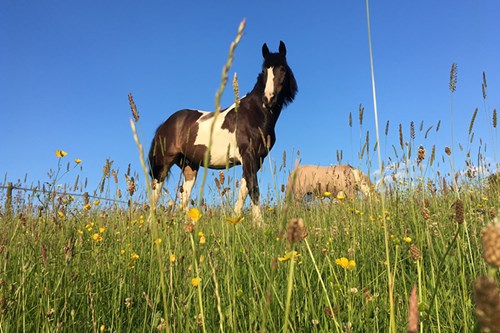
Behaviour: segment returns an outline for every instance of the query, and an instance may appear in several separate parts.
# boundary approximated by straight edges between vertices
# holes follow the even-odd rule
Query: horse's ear
[[[286,56],[286,47],[283,41],[280,41],[279,50],[280,55],[285,56]]]
[[[262,47],[262,54],[264,58],[268,58],[267,57],[270,53],[270,52],[265,42]]]

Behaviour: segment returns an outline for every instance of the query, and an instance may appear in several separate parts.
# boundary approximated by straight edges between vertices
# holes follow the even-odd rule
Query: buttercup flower
[[[56,153],[56,157],[61,158],[67,155],[67,154],[68,153],[63,150],[56,150],[55,155]]]
[[[356,263],[354,260],[350,260],[345,257],[341,257],[335,261],[337,265],[338,265],[345,269],[350,270],[354,269],[356,267]]]
[[[75,162],[77,164],[79,164],[83,161],[81,159],[77,158],[76,157]]]
[[[96,233],[94,234],[93,234],[92,238],[94,241],[99,242],[103,240],[102,236],[100,234]]]
[[[286,253],[285,254],[283,257],[278,257],[278,260],[281,261],[287,261],[293,258],[295,260],[296,260],[302,255],[295,251],[290,251]]]
[[[188,212],[188,216],[195,222],[199,221],[199,220],[201,217],[202,216],[200,212],[197,208],[191,208]]]
[[[196,288],[200,285],[201,279],[202,278],[197,277],[196,278],[192,278],[191,282],[192,286]]]

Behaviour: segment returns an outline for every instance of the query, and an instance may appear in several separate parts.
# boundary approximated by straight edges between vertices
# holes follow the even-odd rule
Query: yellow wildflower
[[[68,153],[63,150],[56,150],[55,155],[56,153],[56,157],[61,158],[67,155],[67,154]]]
[[[192,278],[191,282],[192,286],[196,288],[200,285],[201,281],[201,278],[197,277],[196,278]]]
[[[176,258],[175,254],[170,254],[169,259],[171,263],[174,263],[176,259]]]
[[[345,199],[345,195],[344,192],[340,191],[337,195],[337,200],[341,200]]]
[[[155,244],[160,245],[162,241],[162,239],[161,238],[157,238],[154,242]]]
[[[81,159],[77,158],[76,157],[75,162],[77,164],[79,164],[83,161]]]
[[[79,229],[78,228],[77,233],[80,235],[84,234],[83,233],[83,231]]]
[[[137,254],[138,253],[132,252],[130,256],[130,259],[134,261],[138,260],[139,259],[139,255]]]
[[[188,216],[195,222],[199,221],[199,220],[201,217],[202,216],[200,212],[197,208],[191,208],[188,212]]]
[[[101,234],[105,232],[105,227],[100,227],[99,229],[99,233],[101,233]]]
[[[93,202],[93,203],[95,206],[99,205],[100,201],[98,199]]]
[[[404,240],[406,243],[411,243],[412,239],[409,237],[405,237]]]
[[[295,260],[296,260],[302,255],[295,251],[289,251],[288,253],[287,251],[283,257],[278,257],[278,260],[281,261],[287,261],[293,258]]]
[[[206,243],[206,239],[205,236],[202,235],[200,238],[199,242],[202,246],[203,245]]]
[[[64,218],[65,216],[63,212],[62,211],[58,211],[58,217],[60,218]]]
[[[83,208],[84,208],[85,211],[87,211],[91,209],[91,207],[90,203],[86,203],[88,204],[85,204]]]
[[[230,224],[235,225],[244,220],[244,217],[240,216],[239,217],[227,218],[226,217],[226,222],[228,222]]]
[[[350,260],[345,257],[341,257],[335,261],[337,265],[338,265],[345,269],[350,270],[355,268],[356,264],[357,263],[353,260]]]
[[[100,234],[96,233],[94,234],[93,234],[92,238],[94,241],[99,242],[103,240],[102,236]]]

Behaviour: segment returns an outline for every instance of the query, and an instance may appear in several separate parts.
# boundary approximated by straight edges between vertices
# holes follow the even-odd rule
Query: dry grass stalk
[[[238,112],[240,103],[239,94],[239,87],[238,82],[237,73],[234,73],[233,79],[233,83],[232,83],[235,99],[235,112]]]
[[[487,95],[487,85],[486,78],[486,74],[483,70],[483,80],[482,87],[483,99],[486,99]]]
[[[417,289],[416,285],[414,285],[411,292],[409,301],[408,316],[408,333],[417,333],[418,331],[419,315],[418,306]]]
[[[469,136],[470,135],[473,129],[473,126],[478,112],[478,108],[476,108],[473,114],[471,121],[470,122],[468,134],[469,132]]]
[[[493,127],[496,128],[497,126],[497,112],[495,108],[493,111]]]
[[[426,151],[424,147],[421,144],[418,149],[417,156],[417,164],[420,164],[425,158]]]
[[[451,148],[447,146],[446,145],[445,150],[446,155],[450,156],[451,154]]]
[[[399,141],[401,149],[404,150],[403,133],[402,128],[402,124],[399,124]]]
[[[479,276],[473,283],[476,306],[475,310],[476,316],[480,324],[481,330],[483,332],[496,333],[500,333],[500,297],[495,278],[484,276]]]
[[[385,128],[385,136],[389,135],[388,134],[389,126],[389,120],[387,120]]]
[[[431,167],[433,163],[435,158],[435,145],[433,145],[431,152],[430,160],[429,161]]]
[[[359,122],[361,126],[363,122],[364,108],[361,103],[359,106]]]
[[[453,63],[450,71],[450,75],[449,88],[452,93],[455,92],[456,88],[457,80],[457,64],[455,63]]]
[[[128,96],[129,102],[131,109],[132,115],[135,122],[138,122],[140,117],[140,116],[137,110],[136,105],[133,99],[133,97],[131,93],[129,93]]]
[[[415,138],[415,128],[414,121],[411,121],[410,124],[410,137],[413,141]]]

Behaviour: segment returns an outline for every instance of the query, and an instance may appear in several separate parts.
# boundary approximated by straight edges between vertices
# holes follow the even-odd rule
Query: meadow
[[[482,156],[473,157],[478,167],[472,167],[471,148],[437,151],[435,143],[427,141],[429,131],[439,131],[439,125],[426,129],[411,122],[408,138],[399,124],[399,147],[393,146],[394,154],[386,159],[385,182],[380,195],[369,198],[331,198],[328,192],[303,205],[293,205],[287,199],[281,179],[286,179],[298,157],[296,153],[284,152],[281,165],[273,165],[273,179],[268,196],[262,199],[264,226],[254,226],[249,210],[236,217],[231,211],[239,185],[231,170],[204,176],[202,188],[210,191],[198,193],[189,212],[181,210],[175,195],[164,199],[154,213],[149,205],[149,182],[145,181],[146,190],[136,183],[140,173],[118,172],[108,160],[104,165],[101,185],[92,192],[79,177],[74,184],[60,184],[62,176],[76,171],[81,160],[69,161],[63,149],[56,151],[57,168],[49,173],[50,181],[35,185],[3,182],[0,200],[0,332],[329,332],[471,332],[480,330],[499,331],[500,297],[498,293],[500,250],[498,215],[500,185],[496,176],[496,166],[487,165]],[[358,153],[360,166],[372,166],[371,151],[367,136]],[[435,167],[438,159],[452,171],[442,172]],[[468,137],[472,140],[476,110],[472,116]],[[464,158],[465,170],[454,170],[459,158]],[[135,130],[135,121],[130,121],[142,157],[143,151]],[[414,144],[416,134],[429,149]],[[496,113],[494,109],[491,129],[496,132]],[[450,89],[453,94],[454,74],[451,68]],[[393,137],[386,124],[385,137]],[[363,111],[361,107],[358,116],[362,126]],[[351,114],[348,126],[354,127]],[[136,109],[134,116],[136,123],[139,119]]]
[[[387,186],[384,199],[352,200],[324,197],[300,206],[288,204],[280,183],[275,184],[274,200],[263,199],[265,226],[254,226],[250,212],[236,218],[231,211],[237,185],[229,170],[209,179],[210,196],[219,198],[210,205],[203,201],[187,214],[175,201],[164,199],[152,221],[146,194],[136,192],[137,186],[129,171],[121,176],[106,160],[102,186],[93,193],[101,198],[81,194],[85,185],[80,179],[73,185],[58,185],[58,176],[72,171],[78,161],[65,163],[65,151],[57,151],[58,168],[47,185],[25,191],[16,183],[10,196],[3,190],[0,247],[0,332],[60,331],[129,332],[145,331],[264,332],[377,332],[390,330],[391,310],[397,332],[407,330],[411,289],[416,285],[420,332],[473,332],[477,324],[473,283],[480,276],[499,278],[498,270],[483,260],[482,229],[496,220],[500,187],[493,176],[488,179],[462,172],[455,178],[435,175],[419,176],[432,166],[431,158],[421,151],[414,157],[408,155],[408,145],[402,144],[407,159],[420,159],[418,166]],[[285,153],[276,174],[289,174]],[[495,282],[492,287],[498,296]]]

